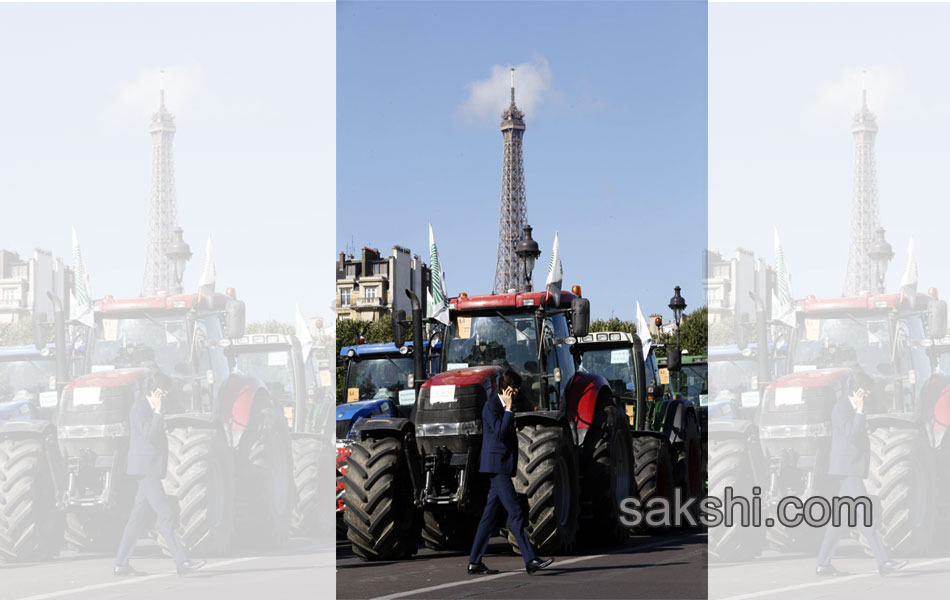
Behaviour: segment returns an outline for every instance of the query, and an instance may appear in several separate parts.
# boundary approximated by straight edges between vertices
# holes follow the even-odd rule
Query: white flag
[[[314,345],[313,339],[306,321],[302,314],[299,304],[297,304],[295,318],[295,335],[301,343],[301,348],[304,361],[308,359]]]
[[[772,319],[781,321],[790,326],[795,326],[795,307],[791,287],[791,283],[787,265],[781,244],[777,227],[773,227],[774,237],[774,254],[776,283],[772,300]]]
[[[437,320],[446,325],[449,325],[449,305],[445,281],[445,275],[441,265],[435,241],[432,227],[430,222],[429,228],[430,272],[431,285],[430,288],[428,306],[428,316]]]
[[[637,319],[636,328],[642,343],[642,345],[644,360],[649,356],[649,352],[652,346],[652,335],[648,323],[643,315],[639,301],[636,301],[636,317]]]
[[[198,288],[199,298],[207,301],[211,306],[213,303],[213,298],[215,289],[216,277],[216,273],[212,248],[212,241],[210,233],[206,243],[205,254],[202,269],[198,284]]]
[[[549,263],[549,269],[546,281],[546,291],[554,297],[555,301],[555,305],[559,304],[563,277],[561,261],[559,251],[559,244],[558,233],[556,233],[554,243],[552,254]]]
[[[912,235],[909,240],[907,255],[903,272],[900,283],[900,294],[909,301],[911,308],[915,305],[917,291],[918,277],[918,271],[915,253],[915,247]]]
[[[89,289],[89,279],[82,258],[75,227],[72,227],[72,245],[74,280],[74,290],[70,290],[70,298],[72,319],[92,328],[94,324],[93,306]]]

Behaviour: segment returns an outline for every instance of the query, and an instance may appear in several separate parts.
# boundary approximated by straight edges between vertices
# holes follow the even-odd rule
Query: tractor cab
[[[0,347],[0,420],[49,418],[58,405],[58,399],[56,371],[55,346],[49,345],[40,350],[31,345]]]
[[[415,400],[415,392],[412,384],[414,344],[408,341],[401,349],[391,342],[386,343],[362,344],[341,348],[340,355],[347,363],[343,402],[347,403],[388,400],[393,407],[397,407],[402,415],[408,417]],[[424,342],[423,346],[429,358],[427,373],[437,372],[439,367],[439,352],[442,346],[440,340],[432,344],[432,353],[428,342]]]
[[[758,372],[759,368],[755,343],[742,349],[735,345],[710,346],[707,365],[709,376],[707,409],[711,418],[750,419],[760,403],[759,379]]]

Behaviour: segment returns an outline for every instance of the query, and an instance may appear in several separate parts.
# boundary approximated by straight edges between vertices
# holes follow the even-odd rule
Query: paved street
[[[933,556],[910,558],[910,563],[902,572],[882,578],[877,572],[873,559],[864,555],[863,550],[856,541],[842,542],[833,564],[840,570],[850,573],[846,578],[819,578],[814,575],[815,555],[781,555],[770,550],[752,563],[714,564],[709,565],[709,600],[750,600],[754,598],[793,600],[845,598],[860,598],[864,600],[910,600],[945,596],[950,576],[950,559],[946,552]]]
[[[493,538],[485,563],[502,572],[493,576],[470,577],[464,572],[468,561],[467,554],[436,552],[423,548],[409,561],[370,563],[362,561],[353,554],[347,542],[337,542],[337,597],[345,599],[366,598],[593,598],[705,598],[707,589],[706,572],[706,534],[696,532],[678,532],[661,536],[635,536],[622,548],[589,548],[581,555],[559,557],[551,568],[533,576],[526,575],[522,558],[513,554],[504,538]]]
[[[291,540],[283,550],[265,555],[240,555],[209,559],[207,567],[196,573],[180,579],[174,571],[171,560],[162,556],[157,546],[142,543],[132,563],[137,569],[149,573],[145,577],[122,579],[112,576],[113,556],[65,552],[53,562],[18,565],[0,564],[0,600],[38,600],[57,598],[84,600],[106,600],[122,598],[174,600],[208,600],[212,598],[227,598],[231,600],[316,598],[314,589],[327,589],[332,583],[334,557],[330,543],[315,544],[313,540]]]

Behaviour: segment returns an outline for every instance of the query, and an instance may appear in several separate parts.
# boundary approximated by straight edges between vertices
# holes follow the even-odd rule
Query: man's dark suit
[[[840,479],[839,497],[850,497],[855,498],[868,495],[863,481],[867,477],[870,461],[870,445],[865,414],[857,412],[848,397],[843,397],[836,403],[832,413],[832,439],[829,464],[829,474]],[[888,560],[887,551],[873,527],[864,527],[864,514],[860,505],[857,509],[857,520],[879,566]],[[829,564],[844,528],[828,525],[818,556],[818,564],[824,566]]]
[[[470,563],[475,564],[480,562],[485,553],[489,539],[494,529],[497,512],[500,504],[504,507],[509,517],[509,524],[526,563],[534,559],[536,555],[524,530],[524,522],[523,513],[511,480],[515,473],[517,449],[517,436],[514,428],[513,413],[505,410],[502,400],[497,395],[493,395],[486,402],[482,412],[483,436],[479,472],[490,474],[491,483],[486,505],[475,536],[470,556]]]
[[[187,560],[175,530],[176,512],[161,483],[167,471],[168,445],[163,416],[153,410],[147,399],[142,395],[133,405],[130,415],[130,425],[131,433],[127,465],[127,474],[136,478],[138,487],[134,503],[116,557],[116,565],[126,565],[134,552],[137,541],[147,526],[150,509],[156,513],[157,526],[176,564],[180,565]]]

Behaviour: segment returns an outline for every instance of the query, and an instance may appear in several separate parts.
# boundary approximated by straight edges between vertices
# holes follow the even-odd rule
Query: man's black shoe
[[[146,575],[146,573],[138,571],[129,565],[116,565],[114,568],[114,575],[121,577],[137,577]]]
[[[818,565],[816,569],[816,575],[826,577],[837,577],[846,576],[850,574],[843,571],[838,570],[830,564],[824,566]]]
[[[893,573],[907,566],[908,562],[907,560],[889,560],[879,566],[879,571],[880,575],[888,575]]]
[[[554,562],[553,558],[542,559],[537,557],[532,560],[526,564],[526,572],[529,574],[533,574],[538,571],[546,568]]]
[[[203,567],[207,562],[203,560],[186,560],[186,561],[177,566],[177,572],[179,576],[183,576],[194,572]]]
[[[476,564],[470,563],[467,570],[469,575],[491,575],[496,574],[500,571],[488,568],[482,561]]]

